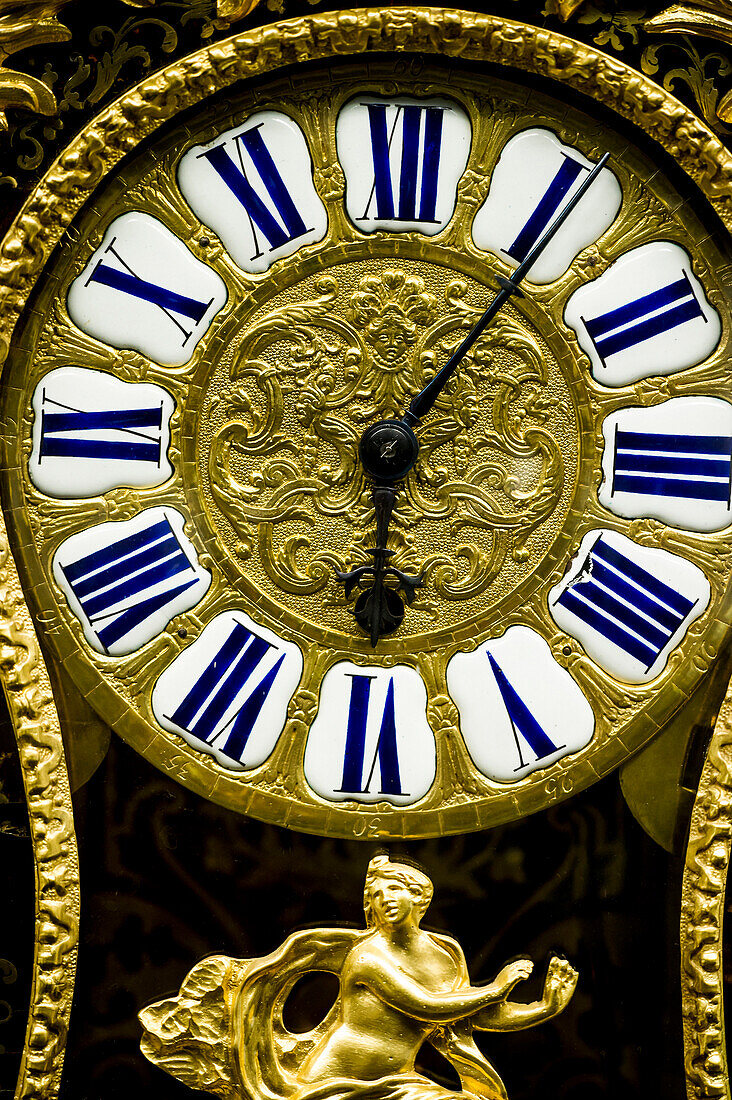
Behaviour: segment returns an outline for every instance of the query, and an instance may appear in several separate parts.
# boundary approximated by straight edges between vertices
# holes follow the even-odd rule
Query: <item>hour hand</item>
[[[397,492],[393,485],[376,483],[372,493],[377,525],[376,546],[368,551],[373,555],[373,564],[357,568],[347,572],[338,572],[337,577],[344,585],[346,598],[357,588],[361,589],[354,608],[354,617],[364,631],[369,635],[372,647],[376,646],[380,637],[394,632],[401,625],[405,611],[405,602],[411,604],[423,582],[421,577],[408,575],[388,564],[393,551],[387,549],[388,530]]]

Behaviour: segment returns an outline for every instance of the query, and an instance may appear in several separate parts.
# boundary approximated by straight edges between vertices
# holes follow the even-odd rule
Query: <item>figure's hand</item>
[[[567,960],[555,956],[550,959],[544,987],[543,1001],[555,1016],[565,1009],[572,997],[578,982],[578,973]]]
[[[508,994],[518,982],[528,979],[533,971],[534,965],[532,961],[528,959],[523,959],[510,963],[501,970],[495,980],[495,984],[500,990],[503,995]]]

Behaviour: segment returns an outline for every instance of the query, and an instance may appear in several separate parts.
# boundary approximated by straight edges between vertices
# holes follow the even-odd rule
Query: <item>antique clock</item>
[[[396,842],[471,833],[544,812],[616,769],[665,727],[721,658],[731,623],[732,401],[730,396],[732,156],[706,126],[659,85],[587,44],[502,16],[420,6],[322,12],[248,29],[180,58],[126,91],[78,133],[38,185],[8,233],[3,250],[2,498],[10,552],[58,692],[84,700],[104,724],[170,779],[228,811],[286,828],[343,840]],[[46,697],[15,707],[16,722],[49,722]],[[557,963],[554,984],[573,982]]]

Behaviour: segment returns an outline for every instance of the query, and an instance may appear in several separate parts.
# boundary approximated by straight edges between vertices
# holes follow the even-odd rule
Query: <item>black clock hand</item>
[[[415,465],[419,452],[419,442],[413,429],[430,410],[462,360],[503,306],[515,294],[521,296],[519,285],[605,166],[610,157],[607,152],[594,166],[576,193],[550,225],[509,279],[499,276],[497,280],[501,289],[481,318],[441,370],[412,400],[402,420],[382,420],[366,429],[359,442],[359,454],[364,471],[372,478],[374,485],[372,496],[377,521],[376,546],[369,551],[374,557],[373,565],[360,567],[349,572],[338,572],[336,577],[344,583],[346,598],[365,581],[370,586],[360,593],[353,613],[375,647],[379,637],[397,630],[404,617],[404,601],[399,590],[410,604],[423,579],[406,575],[388,564],[391,553],[387,548],[388,531],[396,497],[396,483],[407,475]]]
[[[595,165],[576,193],[550,225],[509,279],[497,277],[501,289],[475,326],[439,372],[412,400],[403,420],[410,427],[418,424],[431,409],[440,394],[462,360],[510,297],[515,294],[522,295],[519,286],[536,261],[603,169],[611,156],[607,152]]]

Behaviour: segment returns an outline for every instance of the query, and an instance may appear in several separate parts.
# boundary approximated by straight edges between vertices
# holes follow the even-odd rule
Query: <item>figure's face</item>
[[[413,893],[407,885],[397,879],[387,878],[378,878],[371,887],[371,900],[372,910],[377,924],[384,925],[397,925],[407,919],[413,912],[416,900]]]

